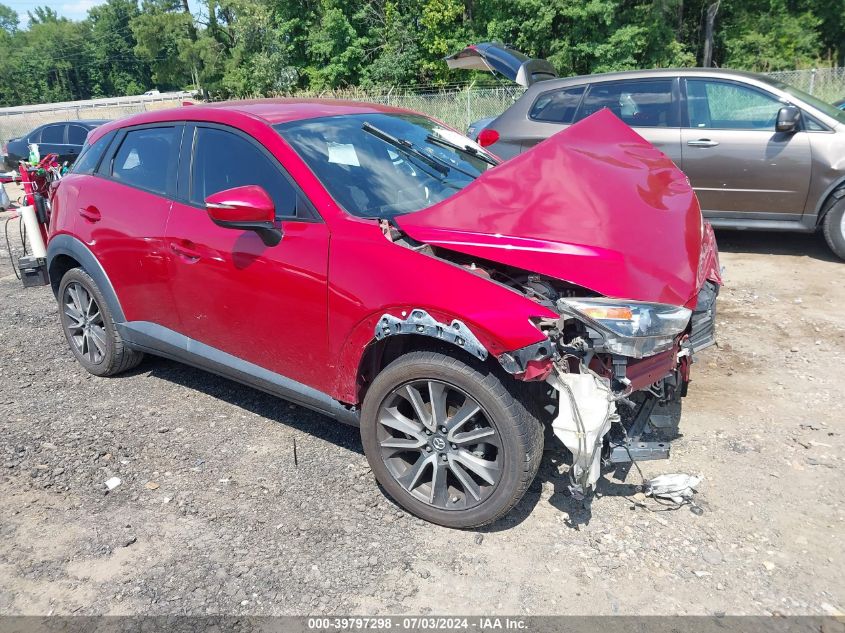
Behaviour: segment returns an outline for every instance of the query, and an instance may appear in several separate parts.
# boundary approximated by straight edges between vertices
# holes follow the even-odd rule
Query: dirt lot
[[[794,235],[719,234],[726,285],[720,299],[719,346],[700,355],[671,461],[642,463],[646,477],[669,472],[694,472],[705,478],[698,499],[705,513],[636,509],[630,500],[639,477],[633,471],[624,483],[607,474],[589,516],[571,501],[549,451],[534,487],[512,515],[481,532],[451,531],[411,518],[384,496],[369,473],[356,430],[221,378],[152,357],[130,374],[106,380],[89,376],[74,362],[59,328],[55,302],[48,288],[24,290],[13,276],[4,250],[0,268],[0,614],[297,614],[310,613],[711,614],[823,614],[845,609],[845,456],[845,420],[841,400],[845,385],[845,265],[833,261],[820,238]],[[104,482],[116,475],[123,483],[106,495]]]

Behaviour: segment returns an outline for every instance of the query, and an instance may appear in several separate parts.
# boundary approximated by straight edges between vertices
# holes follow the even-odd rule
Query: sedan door
[[[706,217],[731,219],[736,218],[797,220],[802,214],[808,194],[812,167],[810,144],[807,132],[779,133],[774,130],[779,109],[785,105],[778,97],[758,87],[732,80],[709,78],[686,78],[685,127],[682,132],[682,168],[688,175]]]
[[[189,128],[194,142],[185,141],[180,176],[180,199],[175,203],[166,236],[171,256],[171,282],[181,318],[181,333],[193,340],[306,385],[324,385],[328,359],[327,269],[330,233],[277,160],[254,139],[230,127],[203,125]],[[268,247],[255,231],[219,227],[209,218],[204,201],[211,194],[245,185],[261,186],[274,202],[277,226],[284,232],[280,244]]]
[[[30,138],[29,143],[37,143],[41,159],[49,154],[57,154],[60,158],[65,154],[66,142],[66,124],[51,124],[43,127],[37,135]]]
[[[68,161],[68,163],[73,163],[78,156],[90,130],[82,125],[72,124],[68,124],[67,129],[67,142],[64,149],[64,154],[60,156],[60,162]]]

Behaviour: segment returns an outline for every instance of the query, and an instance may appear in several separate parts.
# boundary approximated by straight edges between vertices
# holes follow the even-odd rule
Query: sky
[[[106,0],[67,0],[55,2],[48,1],[26,0],[0,0],[1,3],[11,7],[19,13],[21,20],[21,25],[24,26],[27,22],[27,11],[31,11],[37,6],[48,6],[53,9],[61,16],[76,20],[83,19],[86,17],[88,9],[96,5],[104,2]]]
[[[27,12],[32,10],[38,6],[47,6],[55,10],[60,16],[75,20],[79,20],[83,19],[87,16],[87,12],[90,8],[99,4],[103,4],[106,0],[61,0],[57,1],[41,0],[0,0],[1,3],[12,8],[17,11],[20,17],[21,26],[25,26],[28,23]],[[191,0],[190,4],[193,8],[197,3]]]

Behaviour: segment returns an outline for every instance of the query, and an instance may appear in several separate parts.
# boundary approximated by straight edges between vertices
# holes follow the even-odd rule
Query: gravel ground
[[[704,515],[632,503],[639,477],[633,470],[624,482],[607,474],[589,515],[572,503],[557,467],[563,455],[548,451],[537,480],[522,503],[503,521],[479,532],[454,531],[427,524],[404,513],[379,490],[367,466],[356,430],[224,379],[165,360],[148,358],[130,374],[105,380],[88,375],[75,363],[59,328],[55,302],[48,288],[24,289],[12,275],[5,250],[0,256],[0,614],[159,614],[452,613],[475,614],[825,614],[845,610],[845,509],[843,505],[845,422],[840,400],[845,384],[840,362],[845,358],[845,271],[816,236],[719,234],[726,285],[719,300],[719,346],[700,355],[671,460],[641,464],[646,477],[669,472],[699,473],[704,479],[698,498]],[[108,494],[104,482],[114,476],[123,482]]]

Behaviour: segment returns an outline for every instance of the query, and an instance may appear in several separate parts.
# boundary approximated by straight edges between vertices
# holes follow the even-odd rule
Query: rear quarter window
[[[77,174],[88,175],[93,174],[115,134],[114,132],[110,132],[102,137],[92,144],[86,144],[71,169],[72,173]]]
[[[543,93],[538,97],[532,106],[529,114],[530,118],[539,121],[563,124],[572,123],[584,92],[584,85],[569,87]]]

